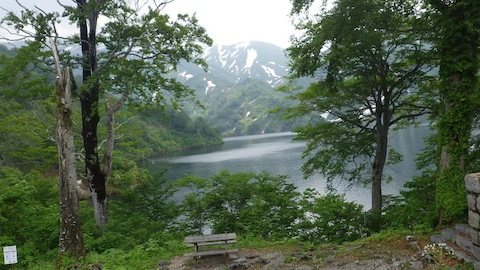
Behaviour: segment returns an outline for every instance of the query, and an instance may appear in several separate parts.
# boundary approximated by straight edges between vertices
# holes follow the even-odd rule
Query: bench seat
[[[190,247],[199,246],[207,246],[218,245],[231,244],[236,243],[236,240],[228,240],[226,241],[207,242],[199,242],[195,244],[188,244],[186,245]]]
[[[195,257],[215,255],[222,255],[230,253],[236,252],[239,250],[237,249],[211,249],[207,250],[202,250],[194,252],[184,254],[185,257]]]
[[[184,254],[184,256],[191,257],[196,257],[212,255],[226,254],[239,251],[236,249],[229,249],[228,244],[236,243],[236,233],[225,233],[221,234],[215,234],[195,236],[189,236],[185,237],[184,241],[187,246],[194,247],[195,251],[191,253]],[[223,244],[223,248],[211,249],[200,250],[200,247],[211,246],[219,246]]]

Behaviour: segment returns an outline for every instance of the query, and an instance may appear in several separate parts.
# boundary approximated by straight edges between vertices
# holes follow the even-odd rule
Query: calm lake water
[[[202,177],[207,177],[217,173],[222,170],[227,170],[231,172],[260,172],[267,171],[272,175],[285,175],[289,176],[287,181],[296,185],[300,192],[308,188],[313,188],[323,193],[326,187],[325,179],[319,174],[313,176],[308,179],[304,179],[300,169],[303,162],[301,155],[306,146],[305,142],[293,141],[295,134],[291,133],[277,133],[273,134],[266,134],[226,138],[223,145],[201,149],[178,152],[170,155],[156,158],[148,167],[153,173],[167,168],[166,177],[173,181],[187,175],[196,175]],[[430,133],[427,126],[414,127],[395,132],[390,136],[390,141],[398,151],[404,156],[404,160],[399,164],[386,168],[385,172],[393,177],[394,181],[383,184],[383,194],[398,194],[403,187],[404,183],[417,174],[414,161],[416,154],[423,149],[424,145],[422,137]],[[338,180],[334,182],[334,187],[341,193],[345,193],[347,201],[354,201],[363,205],[367,211],[371,206],[371,191],[369,186],[350,185],[345,181]]]

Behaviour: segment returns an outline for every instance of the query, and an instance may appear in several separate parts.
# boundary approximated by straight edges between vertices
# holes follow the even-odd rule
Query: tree
[[[442,105],[437,125],[438,134],[437,151],[436,201],[436,206],[439,217],[439,223],[453,221],[463,215],[467,205],[466,200],[466,192],[463,179],[465,174],[466,165],[466,157],[469,152],[473,121],[478,107],[478,84],[480,33],[480,2],[473,0],[450,1],[438,0],[428,0],[427,2],[435,9],[438,34],[435,45],[438,50],[440,59],[440,68],[439,72],[440,80],[440,97]]]
[[[59,249],[59,262],[62,256],[69,253],[76,258],[84,257],[85,253],[85,249],[82,226],[80,220],[79,203],[77,189],[77,181],[76,164],[73,123],[72,87],[73,71],[68,67],[62,70],[55,43],[52,40],[52,52],[56,68],[57,76],[55,87],[55,91],[57,99],[57,125],[56,130],[57,134],[56,139],[58,152],[59,176],[60,206],[60,226]]]
[[[290,76],[293,80],[306,76],[314,77],[319,81],[312,84],[304,91],[292,92],[291,97],[299,102],[297,106],[287,108],[286,117],[291,118],[309,114],[324,115],[315,122],[299,127],[296,139],[307,140],[307,148],[302,156],[307,159],[302,168],[306,177],[318,171],[325,175],[329,182],[339,175],[347,180],[372,184],[372,216],[379,219],[382,209],[382,183],[386,164],[397,161],[401,158],[393,149],[389,149],[388,137],[391,129],[415,123],[415,119],[429,112],[431,106],[429,94],[425,87],[432,79],[429,73],[433,66],[433,58],[429,55],[430,47],[426,40],[427,32],[412,30],[419,22],[416,1],[372,0],[359,2],[352,0],[339,0],[332,9],[297,24],[298,29],[304,31],[301,37],[293,38],[292,46],[287,49],[291,62]],[[313,1],[293,1],[292,14],[300,15],[309,10]]]
[[[38,49],[37,45],[21,47],[17,50],[10,49],[8,54],[0,53],[0,165],[16,167],[25,172],[33,169],[41,171],[51,170],[56,164],[56,151],[54,135],[54,114],[50,113],[53,106],[50,101],[54,94],[49,83],[53,81],[54,75],[48,76],[39,69],[35,60],[36,55],[32,52]]]
[[[126,1],[88,0],[74,0],[74,6],[60,4],[65,11],[61,15],[55,12],[48,13],[38,7],[32,10],[22,6],[24,10],[20,16],[10,11],[1,24],[13,28],[21,37],[30,38],[43,42],[52,36],[64,41],[60,44],[65,48],[72,45],[79,45],[82,53],[76,54],[66,49],[59,55],[62,63],[82,70],[83,83],[79,88],[78,94],[82,111],[82,131],[85,168],[85,176],[92,191],[97,225],[101,231],[108,219],[106,185],[108,180],[104,170],[110,166],[102,164],[99,157],[98,128],[101,116],[100,103],[102,98],[121,96],[125,103],[145,105],[153,103],[162,107],[169,103],[179,105],[178,101],[193,96],[194,92],[167,75],[182,59],[206,67],[205,61],[201,57],[203,45],[211,45],[212,40],[207,36],[204,28],[199,26],[196,18],[181,14],[173,23],[168,16],[160,12],[171,0],[157,2],[152,6],[137,0],[134,4],[135,8],[131,8]],[[61,37],[57,31],[59,22],[64,20],[78,26],[78,35]],[[101,15],[107,20],[104,25],[98,25]],[[105,161],[111,161],[111,155],[106,153]],[[31,34],[29,26],[36,30]]]

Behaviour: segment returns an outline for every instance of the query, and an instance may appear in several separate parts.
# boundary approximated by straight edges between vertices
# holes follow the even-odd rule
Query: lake
[[[306,146],[305,142],[293,141],[295,133],[276,133],[226,138],[223,145],[200,149],[177,152],[166,156],[156,158],[147,166],[153,173],[164,169],[168,170],[164,177],[172,181],[187,175],[196,175],[202,177],[207,177],[217,173],[222,170],[227,170],[231,172],[260,172],[267,171],[272,175],[289,175],[287,182],[295,184],[300,192],[308,188],[313,188],[320,192],[324,193],[326,186],[325,179],[319,174],[314,175],[307,179],[304,179],[300,169],[303,162],[301,155]],[[385,173],[391,175],[394,179],[391,183],[383,183],[383,193],[397,195],[403,188],[404,183],[419,174],[415,168],[415,155],[424,148],[423,137],[431,132],[426,125],[418,127],[412,127],[394,132],[390,137],[390,141],[400,154],[404,155],[404,159],[401,163],[385,168]],[[369,187],[356,184],[350,185],[346,181],[336,180],[333,186],[341,193],[345,193],[347,201],[353,201],[363,205],[366,210],[371,208],[371,191]]]

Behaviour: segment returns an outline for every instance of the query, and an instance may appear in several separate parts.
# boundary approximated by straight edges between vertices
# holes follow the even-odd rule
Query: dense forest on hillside
[[[478,85],[480,34],[480,2],[471,0],[460,1],[338,0],[330,10],[320,9],[318,16],[306,17],[297,27],[305,32],[287,49],[290,59],[289,83],[277,89],[288,102],[278,109],[278,95],[251,99],[252,92],[263,87],[258,80],[245,80],[225,101],[218,97],[226,112],[210,116],[219,124],[236,121],[237,130],[221,130],[231,135],[283,130],[282,122],[267,126],[270,115],[250,115],[249,104],[256,103],[275,112],[276,120],[284,119],[286,126],[295,127],[296,139],[307,142],[302,170],[306,177],[316,173],[324,175],[328,182],[335,178],[371,186],[372,210],[348,201],[331,186],[324,194],[311,189],[301,192],[283,176],[249,172],[231,173],[226,170],[204,178],[192,175],[170,182],[160,173],[153,175],[137,163],[155,154],[222,143],[221,133],[203,118],[189,114],[185,107],[200,106],[193,90],[168,75],[184,60],[207,69],[202,53],[213,42],[195,17],[183,16],[173,19],[160,12],[167,2],[155,3],[143,14],[123,1],[97,1],[77,0],[77,6],[67,7],[64,13],[48,13],[37,7],[21,14],[9,13],[1,22],[3,27],[29,41],[15,49],[0,45],[0,246],[16,246],[20,257],[15,269],[157,269],[159,260],[168,260],[187,251],[182,238],[193,234],[237,232],[240,245],[250,247],[267,243],[297,244],[310,251],[323,244],[336,245],[381,233],[412,232],[420,234],[467,220],[468,206],[463,178],[466,173],[478,171]],[[389,146],[388,135],[391,130],[417,124],[419,118],[428,120],[436,132],[426,140],[426,148],[417,160],[420,174],[409,181],[399,196],[383,196],[382,182],[396,180],[383,173],[384,167],[403,159]],[[55,28],[62,18],[78,28],[78,35],[60,38]],[[312,0],[292,1],[292,14],[300,17],[312,11]],[[446,256],[441,248],[438,261],[425,246],[417,246],[423,254],[431,255],[434,264],[441,268]],[[295,80],[308,77],[315,81],[305,88],[299,88]],[[80,55],[56,47],[80,45]],[[105,26],[96,25],[102,15],[109,19]],[[182,198],[174,196],[180,190]]]
[[[29,159],[34,158],[38,160],[37,162],[55,163],[56,148],[54,143],[55,131],[55,121],[53,95],[53,87],[54,75],[44,68],[35,66],[31,63],[22,63],[20,59],[15,59],[15,50],[0,44],[0,50],[2,74],[1,86],[2,108],[2,127],[6,130],[2,131],[2,161],[4,165],[15,166],[21,166],[18,164],[27,164]],[[201,118],[192,119],[185,112],[172,107],[164,110],[153,108],[143,108],[124,109],[118,113],[117,142],[116,152],[127,160],[138,160],[148,158],[152,155],[192,148],[203,147],[222,143],[221,135]],[[76,105],[76,123],[80,122],[79,105]],[[77,145],[81,150],[81,144],[78,137]],[[80,133],[79,127],[77,123],[77,133]],[[105,137],[105,131],[101,131],[103,137]]]

